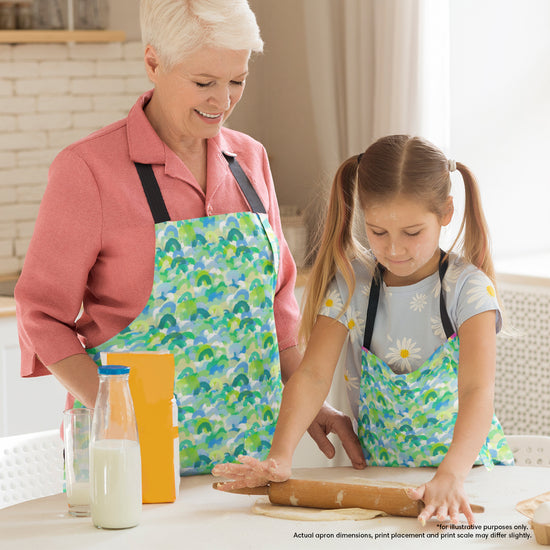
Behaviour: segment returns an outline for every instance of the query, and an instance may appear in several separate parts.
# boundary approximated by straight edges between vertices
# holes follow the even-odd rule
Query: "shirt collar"
[[[144,109],[152,96],[154,90],[150,90],[141,96],[130,110],[127,120],[127,134],[130,158],[133,162],[137,162],[145,164],[165,164],[166,158],[166,146],[155,131],[151,125],[145,114]]]

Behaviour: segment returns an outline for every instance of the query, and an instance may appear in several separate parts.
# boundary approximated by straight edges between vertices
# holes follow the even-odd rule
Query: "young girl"
[[[346,160],[337,172],[332,188],[328,215],[317,259],[310,277],[302,325],[302,335],[308,343],[301,365],[284,388],[281,410],[268,459],[262,462],[248,457],[239,457],[240,464],[217,465],[212,473],[234,479],[225,488],[262,485],[272,481],[283,481],[290,476],[292,455],[300,439],[325,400],[343,344],[347,347],[345,375],[350,403],[358,426],[358,434],[368,466],[437,466],[436,474],[429,482],[409,493],[426,504],[418,519],[423,523],[432,516],[457,522],[462,512],[470,524],[475,521],[462,485],[473,464],[513,464],[513,457],[493,411],[496,334],[502,325],[486,223],[475,178],[465,165],[448,160],[440,150],[424,139],[397,134],[378,140],[361,155]],[[465,214],[452,250],[462,235],[461,255],[439,249],[440,229],[449,224],[453,216],[450,171],[460,171],[465,187]],[[352,234],[356,190],[364,217],[370,250],[363,251]]]

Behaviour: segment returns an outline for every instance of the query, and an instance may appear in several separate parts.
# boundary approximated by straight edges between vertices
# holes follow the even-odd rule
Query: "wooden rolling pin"
[[[325,509],[356,508],[379,510],[393,516],[417,517],[425,505],[421,500],[412,500],[406,493],[406,488],[371,485],[345,484],[336,482],[332,482],[296,479],[290,479],[280,483],[273,482],[267,486],[232,490],[224,492],[243,494],[268,495],[270,502],[279,505],[296,506]],[[478,505],[471,505],[472,512],[483,512],[484,508]],[[215,482],[212,488],[220,490],[219,486],[224,482]]]

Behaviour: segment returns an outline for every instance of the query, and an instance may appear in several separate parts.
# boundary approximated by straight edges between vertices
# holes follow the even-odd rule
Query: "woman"
[[[34,234],[16,290],[23,376],[37,376],[53,373],[69,391],[68,407],[74,400],[93,408],[98,386],[97,365],[101,351],[161,351],[173,353],[177,362],[175,391],[179,408],[182,473],[206,472],[231,449],[263,456],[269,447],[280,400],[280,371],[285,381],[300,362],[294,339],[299,312],[293,293],[296,269],[282,232],[274,188],[264,147],[249,137],[222,127],[242,96],[251,52],[261,52],[263,45],[254,16],[246,1],[144,0],[140,3],[145,69],[155,88],[139,98],[126,119],[115,123],[67,147],[53,162]],[[347,419],[326,406],[315,428],[320,445],[329,445],[324,433],[339,430],[355,462],[363,460]]]

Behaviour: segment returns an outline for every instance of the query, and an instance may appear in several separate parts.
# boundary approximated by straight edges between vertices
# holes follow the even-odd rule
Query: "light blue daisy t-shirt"
[[[399,287],[389,287],[384,283],[381,290],[370,351],[388,364],[395,373],[401,374],[417,370],[446,340],[440,316],[439,301],[441,286],[438,271],[416,284]],[[337,319],[350,329],[345,345],[344,374],[353,413],[357,415],[361,369],[361,354],[370,287],[372,278],[371,271],[361,262],[357,260],[352,262],[356,278],[356,286],[347,310],[340,316],[348,295],[348,287],[339,272],[331,283],[319,314]],[[501,331],[502,319],[494,287],[490,279],[480,270],[452,252],[449,256],[449,265],[443,281],[444,296],[447,309],[453,328],[457,331],[464,321],[477,314],[490,310],[496,310],[496,332]]]

